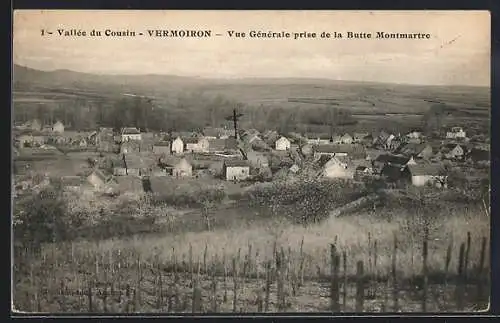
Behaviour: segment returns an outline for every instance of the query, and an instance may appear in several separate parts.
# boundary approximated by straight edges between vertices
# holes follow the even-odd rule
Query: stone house
[[[441,154],[447,159],[462,159],[464,158],[466,153],[466,149],[462,145],[454,144],[446,144],[442,149]]]
[[[226,180],[233,180],[235,181],[248,179],[250,175],[250,167],[247,161],[237,160],[226,160],[223,165],[223,175]]]
[[[109,179],[101,170],[97,169],[96,169],[87,177],[87,181],[97,190],[101,190],[104,189]]]
[[[354,174],[352,170],[349,167],[347,159],[342,157],[335,157],[330,158],[326,163],[324,163],[323,167],[322,176],[329,178],[335,178],[352,179]]]
[[[466,138],[466,132],[460,127],[453,127],[449,130],[451,131],[447,131],[446,136],[447,139],[462,139]]]
[[[171,146],[171,150],[173,154],[182,154],[184,151],[184,141],[179,137],[177,137],[172,141]]]
[[[165,169],[167,174],[169,174],[173,177],[177,178],[188,177],[193,177],[193,165],[185,158],[177,158],[172,156],[172,157],[163,158],[161,167]]]
[[[208,147],[208,151],[212,153],[221,153],[225,151],[225,146],[226,140],[224,139],[208,139],[209,146]]]
[[[410,156],[414,158],[415,159],[430,159],[433,155],[433,149],[431,145],[429,144],[402,143],[395,151],[394,153],[397,154],[401,154],[410,157]]]
[[[286,137],[282,136],[275,142],[275,149],[279,151],[285,151],[290,149],[291,142]]]
[[[153,154],[158,155],[170,155],[171,153],[171,146],[170,142],[166,141],[160,141],[162,142],[158,142],[153,145]]]
[[[410,177],[412,185],[417,186],[433,185],[433,186],[445,188],[447,187],[447,179],[448,177],[444,169],[441,165],[431,164],[420,164],[416,165],[408,165],[406,172],[409,177]]]
[[[52,132],[61,134],[65,132],[64,131],[65,128],[63,123],[59,121],[57,121],[52,127]]]
[[[390,166],[401,170],[408,165],[412,164],[416,164],[416,163],[413,157],[410,157],[398,155],[384,154],[380,154],[373,162],[373,169],[380,174],[385,166]]]
[[[352,144],[353,142],[353,137],[347,133],[343,134],[340,138],[340,144]]]
[[[121,134],[121,141],[124,142],[130,141],[133,140],[139,141],[142,140],[142,136],[140,131],[137,128],[133,127],[125,127],[127,128],[123,128]]]

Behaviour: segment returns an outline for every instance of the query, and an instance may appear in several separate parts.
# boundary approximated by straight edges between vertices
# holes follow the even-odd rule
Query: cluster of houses
[[[147,133],[132,127],[123,128],[119,134],[109,127],[86,133],[68,133],[60,122],[44,130],[36,120],[22,126],[16,140],[16,148],[74,145],[81,147],[93,146],[99,152],[113,153],[115,157],[107,167],[95,166],[91,174],[87,176],[87,182],[99,190],[113,181],[126,183],[124,187],[137,188],[142,180],[159,177],[184,178],[197,178],[203,176],[217,176],[230,181],[243,181],[266,176],[270,179],[295,175],[303,171],[314,171],[319,177],[361,179],[368,176],[382,176],[390,181],[408,180],[414,185],[419,186],[431,184],[446,188],[447,175],[441,161],[445,159],[456,161],[470,161],[476,164],[490,162],[489,151],[467,141],[463,128],[453,127],[441,142],[428,142],[420,130],[414,130],[404,135],[397,135],[382,131],[376,134],[360,133],[334,135],[309,133],[305,135],[296,133],[283,134],[270,130],[262,133],[254,129],[235,131],[230,129],[209,127],[197,132]],[[65,179],[70,183],[77,183],[78,179]]]

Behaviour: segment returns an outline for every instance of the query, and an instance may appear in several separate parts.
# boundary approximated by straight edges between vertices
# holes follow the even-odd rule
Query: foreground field
[[[38,259],[29,265],[19,265],[15,289],[16,308],[24,311],[101,312],[258,312],[393,311],[453,311],[486,309],[489,269],[489,218],[476,209],[461,209],[439,214],[431,225],[428,240],[423,240],[417,214],[392,214],[382,211],[328,219],[321,224],[304,227],[277,220],[258,221],[237,227],[235,222],[229,227],[207,232],[184,232],[138,236],[127,239],[112,239],[96,242],[74,242],[70,244],[47,245]]]

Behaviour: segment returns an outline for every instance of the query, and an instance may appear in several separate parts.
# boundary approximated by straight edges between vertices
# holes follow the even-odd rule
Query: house
[[[162,160],[162,167],[165,168],[166,172],[176,178],[188,177],[192,177],[193,173],[193,167],[191,163],[185,158],[168,157]]]
[[[449,139],[462,139],[466,138],[466,132],[460,127],[452,127],[446,134],[446,138]]]
[[[275,143],[280,137],[280,136],[277,131],[271,130],[264,133],[263,138],[266,143],[271,146],[275,144]]]
[[[46,136],[45,136],[42,134],[38,133],[34,133],[32,136],[33,140],[32,141],[32,146],[35,147],[39,147],[44,144],[47,140],[46,141]]]
[[[355,132],[353,135],[353,143],[363,143],[363,141],[371,134],[367,133],[363,133]]]
[[[139,154],[135,153],[133,154],[129,154],[125,155],[125,159],[127,170],[129,175],[138,173],[138,176],[149,176],[152,172],[153,167],[157,164],[156,160],[152,155],[148,154]]]
[[[52,127],[52,132],[61,134],[65,132],[64,131],[65,128],[63,123],[59,121],[57,121]]]
[[[366,165],[360,165],[355,168],[355,174],[358,176],[363,176],[372,175],[375,173],[373,167]]]
[[[85,137],[81,136],[78,137],[73,140],[73,145],[77,146],[81,148],[84,148],[88,147],[88,143]]]
[[[293,164],[289,169],[290,172],[296,174],[300,169],[300,168],[297,164]]]
[[[413,129],[405,135],[409,139],[418,139],[422,138],[422,131],[419,129]]]
[[[285,151],[290,149],[291,142],[286,137],[282,136],[275,142],[275,149],[279,151]]]
[[[82,184],[82,180],[80,176],[62,176],[60,179],[61,185],[64,190],[72,190],[72,191],[80,189],[80,188]]]
[[[132,140],[127,140],[129,141],[124,141],[120,146],[120,154],[127,154],[136,153],[140,152],[140,144],[138,141]]]
[[[227,129],[222,128],[206,127],[202,130],[202,132],[203,136],[208,139],[224,139],[228,138],[232,135],[232,131]]]
[[[33,136],[30,134],[23,134],[19,136],[18,136],[17,140],[19,148],[30,147],[33,145]]]
[[[466,151],[466,148],[461,145],[457,144],[446,144],[442,149],[441,154],[447,159],[463,159],[465,155]]]
[[[109,179],[101,170],[97,169],[95,169],[87,178],[87,180],[95,189],[100,190],[104,188]]]
[[[385,154],[380,154],[373,162],[373,167],[376,172],[381,172],[385,166],[391,166],[400,169],[400,170],[410,164],[416,164],[415,160],[411,157],[397,155]]]
[[[353,178],[354,173],[349,169],[348,163],[346,159],[341,157],[331,157],[323,166],[323,170],[322,175],[328,178],[340,178],[349,179]]]
[[[332,144],[328,145],[321,145],[313,146],[312,148],[315,159],[323,155],[340,157],[341,156],[348,156],[354,159],[362,159],[366,158],[366,152],[363,146],[358,144]]]
[[[406,179],[405,174],[405,167],[401,167],[397,165],[389,164],[385,164],[381,169],[379,173],[380,175],[390,182],[398,182]],[[376,172],[379,170],[375,169],[373,170]]]
[[[250,167],[247,161],[235,160],[226,160],[223,165],[223,172],[225,180],[235,180],[233,181],[242,180],[246,180],[250,175]]]
[[[341,144],[352,144],[353,142],[353,137],[347,133],[345,134],[344,134],[340,137],[339,142]]]
[[[380,147],[384,149],[389,149],[390,146],[392,141],[395,137],[393,134],[390,134],[384,131],[381,131],[381,132],[378,136],[374,138],[373,145],[376,146]]]
[[[231,138],[225,139],[225,151],[228,152],[239,152],[239,144],[237,139],[233,138],[229,137]]]
[[[269,159],[262,153],[257,151],[251,150],[250,150],[246,152],[246,155],[248,162],[251,166],[256,168],[269,167]]]
[[[416,159],[430,159],[433,155],[433,150],[432,145],[428,144],[403,143],[395,150],[394,154],[401,154],[410,157],[410,156]]]
[[[171,150],[173,154],[182,154],[184,151],[184,142],[180,137],[176,137],[174,141],[173,139],[171,146]]]
[[[184,138],[183,141],[185,145],[184,150],[187,152],[198,152],[200,149],[198,143],[199,145],[199,139],[194,137],[190,137],[188,138]]]
[[[122,159],[118,161],[115,162],[113,166],[113,175],[118,176],[140,176],[141,174],[141,169],[143,166],[138,163],[137,163],[135,159],[131,160],[126,158],[125,155],[122,155]]]
[[[224,139],[208,139],[209,146],[208,147],[208,151],[212,153],[221,153],[225,151],[225,147],[226,140]]]
[[[332,141],[332,135],[327,133],[312,133],[310,132],[306,134],[306,136],[305,140],[308,144],[315,145],[321,145],[330,144]]]
[[[439,187],[447,187],[447,176],[444,169],[441,165],[431,164],[421,164],[417,165],[407,165],[407,172],[411,179],[412,185],[416,186],[420,186],[431,185]]]
[[[207,138],[201,137],[198,140],[197,146],[197,150],[194,152],[204,153],[209,152],[209,142]]]
[[[124,142],[132,140],[136,140],[138,141],[142,140],[142,136],[140,131],[137,128],[133,127],[125,127],[127,128],[123,128],[121,134],[121,141]]]
[[[34,119],[32,120],[27,122],[23,127],[24,129],[28,129],[34,131],[41,131],[42,127],[41,123],[38,119]]]
[[[153,154],[158,155],[163,155],[161,154],[170,155],[171,153],[171,146],[170,142],[166,141],[160,141],[162,142],[158,142],[153,145]]]

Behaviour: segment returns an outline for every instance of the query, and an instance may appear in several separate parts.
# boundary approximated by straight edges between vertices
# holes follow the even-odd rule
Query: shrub
[[[246,198],[249,202],[251,207],[262,207],[270,212],[271,216],[282,216],[303,224],[313,222],[319,221],[327,217],[332,209],[350,202],[364,195],[366,191],[353,183],[354,182],[345,181],[306,179],[302,179],[291,182],[274,182],[267,186],[263,187],[258,187],[246,193]]]

